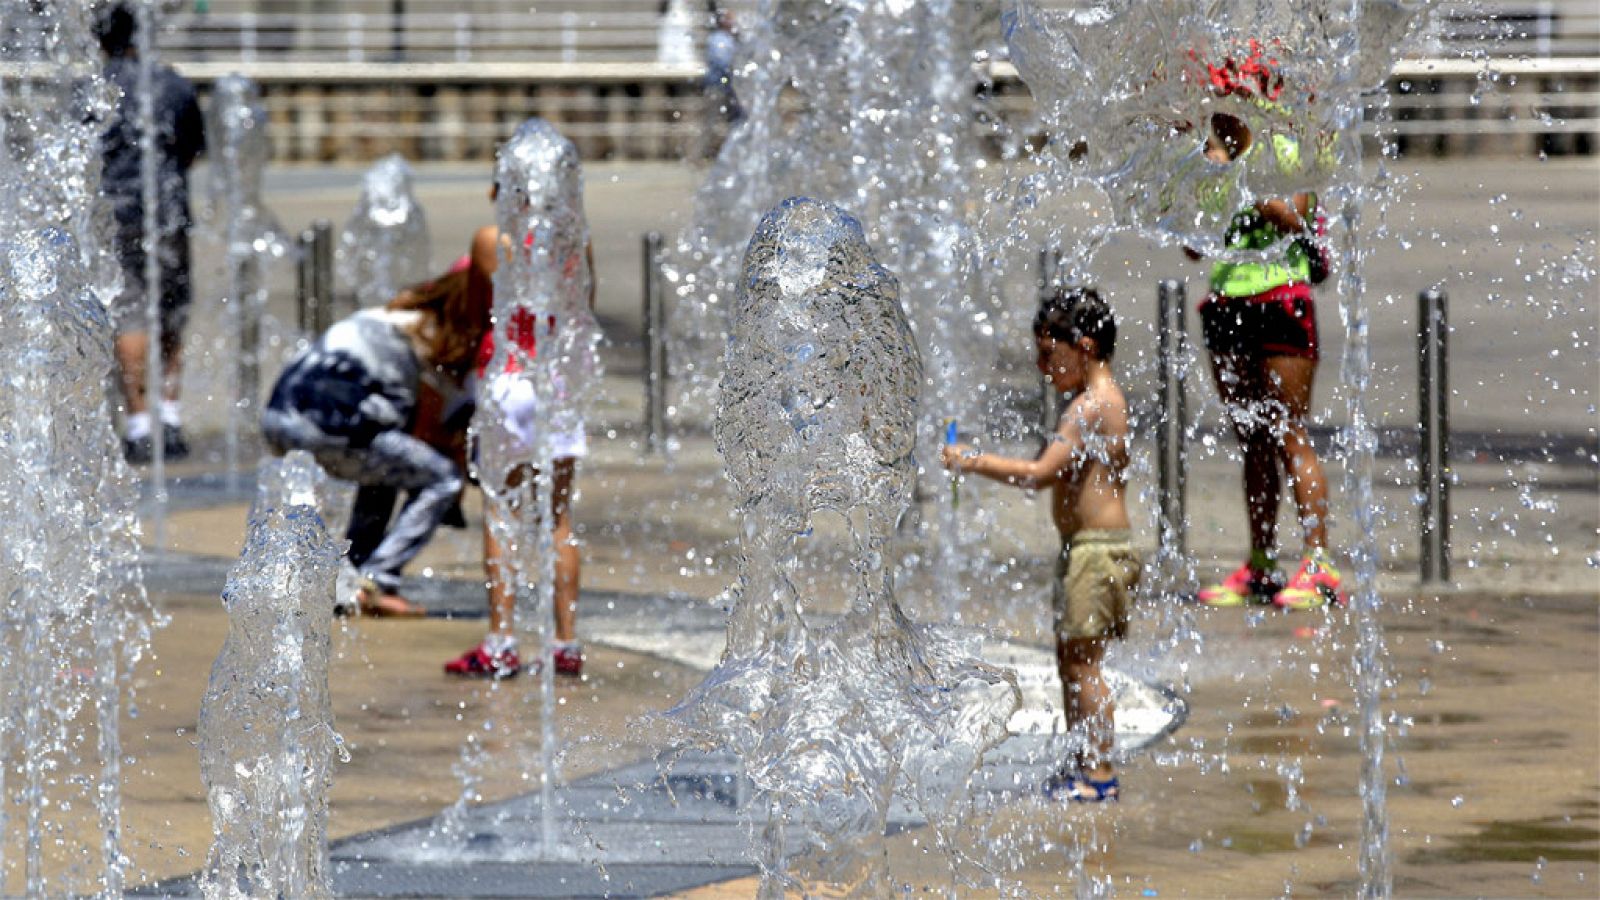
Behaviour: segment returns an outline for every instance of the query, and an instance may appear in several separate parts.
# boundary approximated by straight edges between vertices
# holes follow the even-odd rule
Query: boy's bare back
[[[1044,449],[1045,457],[1067,451],[1052,489],[1052,512],[1055,523],[1064,540],[1084,529],[1107,530],[1130,528],[1125,501],[1128,424],[1126,399],[1112,377],[1092,378],[1082,391],[1076,395],[1061,416],[1052,444]]]

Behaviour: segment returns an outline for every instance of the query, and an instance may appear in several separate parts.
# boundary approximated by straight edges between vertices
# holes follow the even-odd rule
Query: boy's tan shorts
[[[1065,543],[1056,565],[1053,598],[1056,635],[1062,639],[1091,638],[1121,638],[1126,635],[1133,596],[1141,574],[1141,563],[1131,544],[1128,530],[1082,530]]]

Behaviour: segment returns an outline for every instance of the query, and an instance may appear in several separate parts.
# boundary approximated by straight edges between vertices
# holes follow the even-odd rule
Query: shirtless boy
[[[1119,786],[1112,763],[1114,702],[1101,673],[1107,642],[1126,636],[1131,599],[1142,568],[1131,544],[1124,498],[1127,462],[1127,406],[1111,366],[1117,326],[1109,308],[1092,288],[1063,290],[1043,302],[1033,325],[1038,367],[1058,392],[1073,395],[1051,440],[1035,459],[1003,457],[960,444],[947,445],[941,454],[944,467],[1030,490],[1050,487],[1053,518],[1063,543],[1056,565],[1053,598],[1058,666],[1063,686],[1064,712],[1069,732],[1085,736],[1071,761],[1043,785],[1046,795],[1085,803],[1117,799]]]

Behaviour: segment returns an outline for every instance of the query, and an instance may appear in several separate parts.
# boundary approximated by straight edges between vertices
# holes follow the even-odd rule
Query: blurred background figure
[[[189,453],[181,428],[179,393],[182,359],[182,339],[191,301],[188,171],[205,149],[204,126],[194,85],[167,65],[157,65],[152,72],[157,188],[156,233],[147,241],[141,172],[142,156],[137,97],[138,65],[136,17],[128,6],[119,3],[103,11],[97,19],[97,35],[106,59],[104,76],[121,91],[114,120],[100,141],[103,160],[102,186],[115,222],[114,248],[122,271],[122,290],[111,308],[116,330],[115,349],[125,407],[123,445],[130,462],[145,463],[152,457],[154,439],[162,439],[167,459],[181,459]],[[148,341],[146,259],[152,249],[159,262],[160,335],[163,365],[163,395],[155,405],[146,395],[146,357]]]
[[[708,7],[711,26],[706,39],[706,71],[702,82],[708,102],[714,124],[733,124],[743,119],[743,112],[731,79],[739,47],[738,35],[732,13],[713,2]]]

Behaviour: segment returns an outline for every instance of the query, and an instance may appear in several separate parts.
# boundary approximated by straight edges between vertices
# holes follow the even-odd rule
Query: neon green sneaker
[[[1282,571],[1274,567],[1262,570],[1252,568],[1251,563],[1246,562],[1218,584],[1203,588],[1195,595],[1201,605],[1221,608],[1268,604],[1273,603],[1276,595],[1285,583]]]
[[[1338,571],[1332,564],[1325,550],[1317,549],[1303,559],[1299,568],[1284,589],[1278,592],[1273,601],[1278,608],[1289,610],[1309,610],[1331,605],[1345,605],[1346,599],[1340,590],[1342,580]]]

